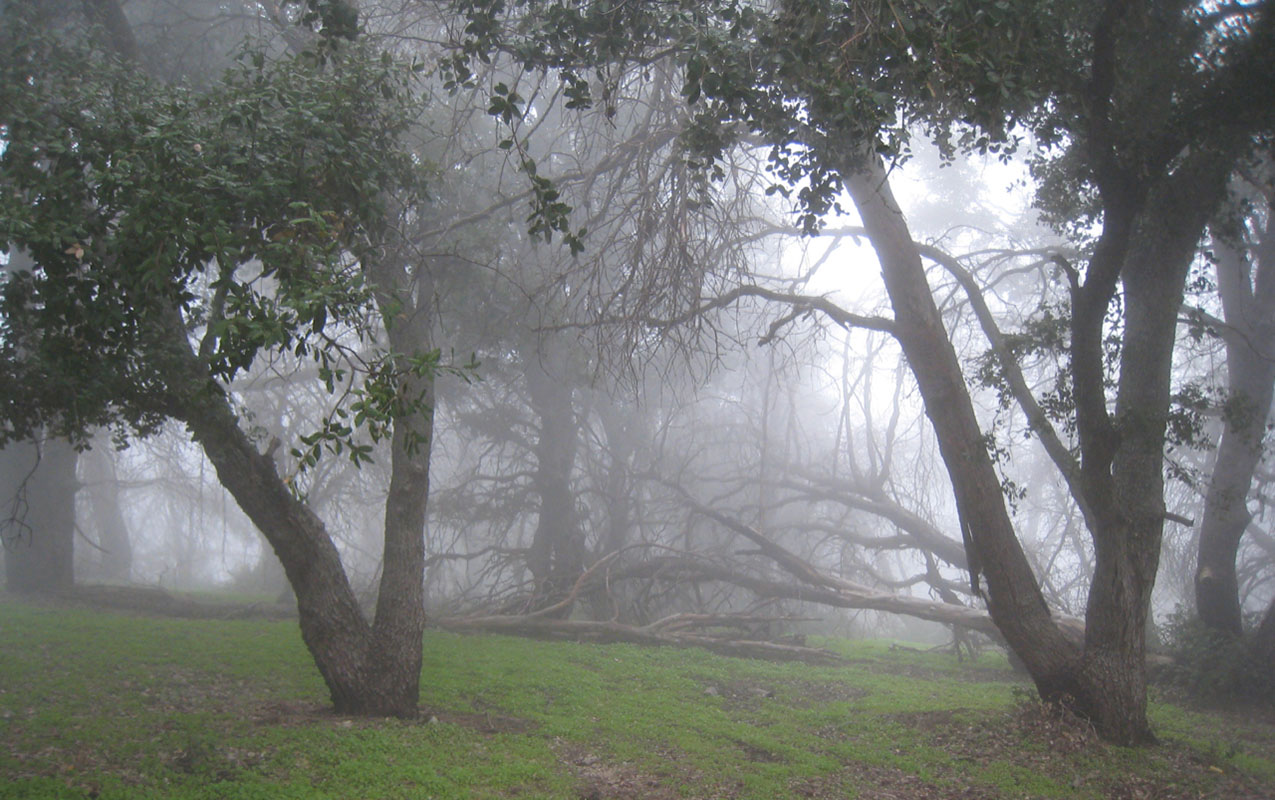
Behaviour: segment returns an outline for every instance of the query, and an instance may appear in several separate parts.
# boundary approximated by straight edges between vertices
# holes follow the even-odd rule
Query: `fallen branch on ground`
[[[660,623],[644,626],[629,625],[613,621],[568,620],[520,615],[495,615],[487,616],[434,618],[430,622],[434,627],[456,632],[482,632],[605,643],[622,642],[655,646],[700,647],[721,655],[828,665],[840,663],[844,660],[831,651],[795,644],[743,639],[732,639],[703,634],[657,628]]]

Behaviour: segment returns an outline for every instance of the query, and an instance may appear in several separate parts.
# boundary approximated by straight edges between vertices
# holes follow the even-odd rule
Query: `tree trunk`
[[[275,471],[272,459],[258,452],[240,428],[222,388],[208,381],[203,391],[192,392],[182,400],[174,415],[183,420],[215,468],[221,482],[270,543],[282,563],[296,595],[302,635],[328,687],[334,705],[339,713],[394,713],[394,709],[380,709],[366,661],[371,631],[359,608],[340,561],[340,557],[322,522],[302,503],[296,499]]]
[[[933,300],[918,251],[889,189],[883,165],[875,157],[866,159],[846,181],[882,265],[885,284],[895,312],[895,332],[916,379],[955,492],[973,583],[986,576],[988,610],[1011,648],[1022,659],[1044,700],[1062,702],[1094,723],[1102,737],[1129,745],[1153,740],[1146,716],[1145,673],[1145,625],[1158,559],[1163,520],[1163,449],[1176,318],[1187,265],[1203,224],[1189,213],[1203,204],[1177,209],[1166,201],[1162,210],[1177,228],[1149,231],[1126,279],[1127,298],[1125,367],[1117,403],[1120,434],[1094,423],[1085,430],[1090,447],[1083,453],[1097,564],[1089,598],[1084,651],[1069,642],[1053,621],[1012,527],[958,361]],[[1087,423],[1106,418],[1102,369],[1086,362],[1083,351],[1072,358],[1078,405],[1089,402]],[[1073,342],[1098,341],[1112,280],[1103,285],[1104,266],[1094,265],[1089,313],[1077,308]],[[1123,262],[1128,248],[1115,237],[1107,237],[1105,257]]]
[[[895,312],[896,334],[917,382],[953,487],[962,525],[968,533],[967,556],[973,583],[985,576],[989,612],[1012,649],[1024,660],[1042,696],[1049,700],[1078,695],[1076,681],[1080,653],[1051,620],[1051,615],[1009,519],[997,477],[971,402],[960,365],[934,301],[918,251],[888,185],[886,173],[879,159],[874,156],[846,171],[844,179],[880,261],[886,288]]]
[[[398,716],[413,716],[417,713],[426,617],[424,607],[425,533],[435,401],[435,373],[431,370],[413,373],[400,361],[399,397],[413,412],[395,420],[392,440],[391,475],[385,507],[383,567],[372,630],[370,659],[375,681],[395,708],[412,711]],[[432,338],[432,283],[425,268],[418,267],[416,275],[403,268],[395,269],[389,259],[373,263],[370,272],[392,352],[409,355],[429,351]]]
[[[268,455],[258,452],[239,426],[224,388],[212,378],[190,345],[180,313],[172,308],[154,331],[156,356],[165,362],[176,390],[161,400],[167,414],[184,422],[215,468],[220,481],[275,550],[296,596],[302,636],[324,678],[337,713],[417,717],[423,624],[423,531],[433,408],[397,420],[394,425],[392,475],[386,511],[385,563],[375,619],[370,626],[358,605],[335,546],[318,516],[294,496]],[[139,48],[118,0],[84,0],[90,17],[102,25],[119,57],[140,66]],[[381,262],[371,263],[372,281],[383,315],[390,307],[386,302],[405,302],[425,297],[406,272]],[[410,301],[399,332],[386,320],[395,353],[417,353],[427,338],[413,338],[429,328],[428,316]],[[400,385],[405,398],[433,399],[433,373],[429,371]]]
[[[75,498],[78,487],[76,472],[77,453],[65,440],[47,439],[40,442],[14,442],[0,451],[0,500],[3,504],[2,518],[6,584],[10,591],[26,593],[53,593],[72,589],[74,585],[73,547],[75,531]]]
[[[639,424],[639,412],[634,408],[626,407],[613,398],[599,394],[597,401],[592,404],[605,432],[607,461],[601,485],[601,493],[605,507],[606,519],[593,560],[618,551],[627,544],[634,526],[636,502],[633,476],[634,442]],[[592,587],[586,596],[593,619],[608,619],[623,612],[605,586]]]
[[[538,521],[528,557],[528,565],[535,583],[535,606],[540,607],[551,605],[566,596],[584,569],[584,537],[578,521],[571,481],[579,435],[579,426],[573,403],[573,393],[568,373],[566,346],[551,336],[535,351],[524,357],[524,369],[531,405],[540,423],[535,451],[537,464],[533,484],[540,501]],[[569,614],[570,608],[564,608],[561,615]]]
[[[401,672],[384,667],[391,655],[374,654],[373,630],[364,617],[346,576],[337,550],[321,520],[295,496],[278,474],[271,456],[258,452],[239,426],[224,390],[210,376],[190,347],[184,329],[174,311],[168,346],[172,369],[181,371],[180,380],[175,376],[172,385],[185,385],[186,391],[169,399],[168,412],[184,422],[215,468],[220,481],[275,550],[296,596],[301,634],[327,686],[336,712],[410,718],[419,714],[415,698],[403,696]],[[420,638],[413,641],[419,659]]]
[[[1235,561],[1242,537],[1252,519],[1247,504],[1249,491],[1261,454],[1275,382],[1275,364],[1270,343],[1275,341],[1275,223],[1268,208],[1265,228],[1247,254],[1225,240],[1214,241],[1218,284],[1226,327],[1223,332],[1226,349],[1229,411],[1218,447],[1200,526],[1195,591],[1197,610],[1201,621],[1212,630],[1238,637],[1244,634]]]
[[[1258,663],[1275,663],[1275,598],[1272,598],[1260,624],[1252,636],[1249,643],[1254,653],[1261,659]]]
[[[96,579],[113,583],[127,583],[131,578],[132,551],[128,527],[120,507],[119,487],[113,461],[107,452],[105,442],[99,440],[97,447],[82,454],[80,460],[94,527],[98,534],[99,559],[97,565]]]
[[[1091,717],[1099,731],[1114,741],[1135,743],[1154,740],[1146,719],[1146,631],[1151,595],[1158,568],[1166,511],[1164,501],[1164,458],[1178,320],[1188,272],[1210,214],[1222,198],[1232,159],[1214,150],[1191,153],[1173,175],[1147,195],[1122,266],[1124,321],[1109,470],[1105,481],[1091,483],[1089,500],[1097,523],[1091,530],[1095,548],[1095,566],[1086,613],[1084,684],[1096,699]],[[1102,385],[1082,385],[1078,376],[1073,383],[1077,396],[1106,397]]]

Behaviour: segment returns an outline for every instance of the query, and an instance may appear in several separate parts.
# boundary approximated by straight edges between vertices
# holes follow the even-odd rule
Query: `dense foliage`
[[[42,427],[79,440],[94,425],[146,433],[171,412],[171,398],[190,389],[165,351],[185,333],[199,337],[199,353],[213,377],[228,382],[265,354],[286,352],[316,361],[331,390],[351,377],[342,355],[371,337],[373,302],[358,259],[373,256],[386,224],[386,197],[409,202],[420,192],[420,169],[398,143],[409,123],[408,69],[362,46],[329,47],[288,58],[267,58],[251,45],[216,87],[206,93],[155,81],[83,39],[69,41],[22,28],[11,31],[0,66],[0,101],[5,149],[0,160],[0,235],[16,268],[4,284],[0,361],[5,423],[0,439],[21,438]],[[392,384],[390,370],[378,370],[374,356],[369,371]]]
[[[1162,679],[1194,700],[1208,704],[1243,707],[1275,707],[1275,675],[1268,662],[1269,655],[1252,642],[1206,626],[1193,611],[1180,607],[1166,620],[1161,632],[1164,646],[1172,661],[1162,668]]]

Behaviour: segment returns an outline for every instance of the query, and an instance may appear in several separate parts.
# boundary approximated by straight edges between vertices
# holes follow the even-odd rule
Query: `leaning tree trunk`
[[[168,399],[167,413],[183,421],[216,470],[219,480],[270,544],[282,564],[296,597],[301,634],[328,688],[336,712],[410,718],[419,714],[415,694],[403,692],[402,670],[386,669],[387,661],[403,651],[398,647],[389,654],[377,653],[375,645],[386,642],[388,625],[376,636],[359,607],[336,548],[322,521],[296,496],[278,474],[271,456],[259,452],[240,428],[224,389],[209,376],[205,367],[191,349],[183,327],[174,311],[167,347],[175,375],[172,383],[186,388]],[[419,637],[412,641],[417,653],[413,662],[419,675]]]
[[[258,452],[241,429],[222,388],[209,380],[174,403],[173,415],[184,422],[218,473],[219,480],[271,545],[283,566],[296,595],[301,633],[328,688],[335,708],[342,713],[377,713],[375,693],[365,659],[370,645],[370,629],[360,610],[341,563],[339,555],[321,520],[303,503],[296,499],[277,473],[272,458]]]
[[[1081,696],[1077,683],[1081,652],[1055,624],[1012,525],[959,362],[933,298],[916,245],[888,185],[887,175],[878,157],[865,157],[863,161],[850,164],[843,177],[881,264],[885,284],[895,315],[894,333],[903,350],[919,388],[952,483],[962,526],[968,538],[966,556],[975,585],[985,576],[989,612],[1011,648],[1022,659],[1043,697],[1051,700]]]
[[[53,593],[68,590],[74,587],[73,547],[75,531],[75,499],[78,487],[76,472],[77,453],[67,441],[59,439],[47,439],[40,442],[13,442],[0,452],[0,523],[5,551],[6,586],[11,591],[25,593]]]
[[[1084,650],[1076,648],[1054,623],[1012,527],[958,361],[933,300],[917,247],[891,194],[880,159],[866,159],[846,181],[880,261],[895,316],[895,333],[915,376],[954,488],[973,582],[986,577],[988,609],[1007,642],[1024,663],[1045,700],[1062,701],[1090,721],[1107,740],[1130,744],[1154,740],[1146,717],[1145,626],[1157,566],[1163,522],[1163,451],[1175,326],[1186,269],[1204,222],[1196,212],[1208,203],[1174,204],[1170,192],[1151,205],[1162,223],[1139,233],[1144,249],[1131,259],[1126,281],[1126,347],[1117,406],[1119,430],[1093,421],[1106,416],[1100,345],[1088,353],[1086,344],[1101,342],[1102,322],[1134,232],[1132,214],[1111,216],[1117,230],[1099,256],[1110,261],[1090,267],[1094,284],[1076,288],[1078,303],[1073,329],[1073,381],[1084,423],[1081,466],[1088,521],[1095,544],[1096,568],[1089,599]],[[1214,190],[1225,172],[1203,158],[1194,201]]]

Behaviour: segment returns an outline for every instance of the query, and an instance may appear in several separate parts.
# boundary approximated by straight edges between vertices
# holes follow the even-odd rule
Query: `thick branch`
[[[1070,493],[1092,529],[1092,513],[1080,483],[1080,467],[1070,449],[1061,440],[1046,414],[1035,398],[1023,375],[1017,359],[996,322],[976,281],[950,254],[930,245],[918,244],[918,249],[922,255],[943,267],[956,279],[966,293],[979,324],[995,353],[1012,394],[1026,417],[1031,430],[1037,435],[1047,453],[1066,481]]]

